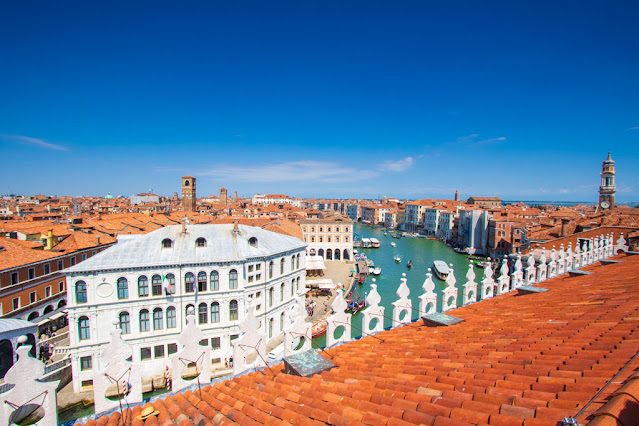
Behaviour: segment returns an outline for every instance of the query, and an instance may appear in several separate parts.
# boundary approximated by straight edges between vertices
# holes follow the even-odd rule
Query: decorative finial
[[[27,336],[23,335],[22,335],[18,337],[17,342],[20,344],[25,344],[27,341]]]

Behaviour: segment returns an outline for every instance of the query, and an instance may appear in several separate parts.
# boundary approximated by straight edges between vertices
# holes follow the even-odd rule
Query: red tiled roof
[[[337,367],[309,378],[284,374],[282,366],[241,376],[193,392],[189,391],[152,403],[160,415],[146,420],[146,424],[290,424],[300,425],[325,424],[351,425],[370,424],[396,425],[417,424],[452,425],[485,424],[521,425],[554,425],[564,417],[575,416],[639,350],[639,293],[635,290],[639,277],[639,256],[616,256],[622,263],[604,266],[596,264],[584,268],[594,274],[578,277],[562,276],[542,283],[549,292],[520,296],[511,293],[454,310],[452,314],[465,320],[462,324],[439,328],[428,328],[419,323],[413,323],[325,351]],[[620,386],[639,366],[636,360],[576,419],[581,423],[592,419],[597,410],[596,424],[606,424],[607,419],[623,418],[626,424],[635,424],[636,404],[639,388],[636,382]],[[116,424],[120,413],[86,424]],[[142,407],[136,407],[126,415],[138,416]],[[134,420],[132,424],[143,425],[141,421]]]

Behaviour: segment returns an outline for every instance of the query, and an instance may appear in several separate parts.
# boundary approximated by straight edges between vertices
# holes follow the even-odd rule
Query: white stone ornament
[[[557,275],[561,275],[565,273],[565,258],[566,256],[563,243],[560,245],[560,249],[558,253],[557,264]]]
[[[170,357],[171,361],[172,390],[177,391],[181,390],[195,383],[208,384],[211,378],[210,365],[210,348],[207,346],[202,346],[199,342],[205,338],[204,333],[197,327],[194,312],[191,310],[187,315],[187,324],[178,337],[178,342],[182,347],[182,349]],[[183,377],[187,371],[191,363],[195,363],[195,376],[187,380]]]
[[[244,320],[239,324],[240,330],[243,332],[240,337],[232,342],[233,348],[233,374],[237,375],[251,368],[256,368],[265,366],[264,360],[266,359],[266,337],[265,333],[261,332],[259,322],[255,316],[252,307],[248,307]],[[247,357],[256,354],[254,362],[248,364]]]
[[[393,307],[393,313],[392,328],[394,328],[404,324],[407,324],[411,322],[412,301],[408,297],[410,294],[410,290],[406,283],[407,281],[405,272],[400,280],[400,284],[396,292],[399,299],[392,303]]]
[[[510,291],[510,280],[508,262],[508,256],[504,254],[504,258],[500,270],[500,275],[498,279],[498,294],[501,295],[506,293]]]
[[[437,311],[437,296],[434,291],[435,289],[435,284],[432,279],[432,275],[431,268],[428,268],[428,271],[426,275],[426,278],[422,286],[424,293],[418,297],[420,301],[419,304],[419,309],[420,315],[436,313]]]
[[[345,301],[343,291],[338,290],[335,298],[331,306],[334,313],[327,318],[327,330],[326,337],[327,347],[331,347],[338,343],[345,343],[351,341],[351,324],[352,314],[345,312],[348,306],[347,302]],[[343,333],[339,338],[335,338],[335,331],[341,327],[343,327]]]
[[[536,281],[539,282],[545,281],[547,277],[547,267],[546,260],[545,248],[542,248],[542,251],[537,268],[537,277]]]
[[[378,333],[384,330],[384,314],[385,308],[379,305],[381,298],[377,290],[376,280],[374,279],[371,285],[371,289],[366,298],[366,308],[362,311],[363,319],[363,330],[366,335],[370,335]],[[373,326],[370,325],[374,322]]]
[[[550,260],[548,263],[548,279],[553,278],[557,276],[556,252],[554,246],[553,247],[550,256]]]
[[[620,235],[614,247],[613,254],[617,254],[620,252],[627,252],[629,251],[629,247],[623,235],[623,233],[620,233]]]
[[[582,266],[581,259],[582,259],[580,246],[578,240],[575,245],[575,250],[573,260],[573,268],[571,269],[578,269]]]
[[[514,267],[514,269],[511,280],[512,285],[512,289],[520,288],[523,284],[523,271],[522,266],[521,255],[518,253]]]
[[[443,307],[442,311],[445,312],[457,308],[457,302],[458,290],[456,286],[456,278],[454,274],[453,264],[451,263],[449,267],[450,271],[445,281],[447,286],[443,291]]]
[[[20,424],[33,424],[36,420],[38,425],[57,425],[57,398],[56,391],[59,381],[43,382],[38,381],[45,373],[45,364],[29,355],[32,345],[24,345],[27,341],[27,336],[19,336],[18,341],[21,346],[16,349],[18,360],[6,373],[4,379],[5,383],[14,385],[14,387],[2,395],[3,404],[0,410],[0,421],[3,425]]]
[[[291,309],[285,313],[284,342],[286,356],[288,356],[307,351],[311,348],[312,330],[311,332],[312,324],[307,322],[308,314],[306,309],[304,300],[300,297],[296,297],[295,302]]]
[[[573,269],[574,261],[574,257],[572,249],[572,243],[568,243],[568,248],[566,252],[565,267],[565,272],[567,272]]]
[[[483,277],[481,283],[481,296],[482,300],[494,297],[496,284],[494,278],[493,266],[490,258],[488,258],[488,266],[484,270]]]
[[[463,305],[466,305],[470,303],[475,303],[477,300],[477,289],[478,285],[475,281],[476,276],[472,262],[468,266],[468,270],[466,276],[466,282],[463,286]]]
[[[97,414],[120,406],[120,402],[118,398],[110,399],[106,397],[108,387],[114,384],[125,404],[134,404],[142,401],[142,388],[140,372],[137,364],[127,360],[133,356],[133,350],[132,346],[122,339],[118,319],[114,319],[113,322],[115,328],[111,333],[111,341],[105,348],[102,355],[101,360],[102,369],[93,375],[94,399],[95,414]]]
[[[527,262],[527,266],[525,270],[525,281],[526,285],[531,285],[535,283],[536,274],[535,259],[533,254],[531,253],[528,257]]]

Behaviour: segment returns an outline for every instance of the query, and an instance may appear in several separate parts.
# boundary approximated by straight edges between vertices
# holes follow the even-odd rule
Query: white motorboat
[[[396,247],[396,243],[395,242],[391,242],[390,244],[392,247]]]
[[[433,264],[433,266],[436,276],[440,279],[445,281],[450,272],[448,265],[444,262],[440,260],[435,260]]]
[[[372,272],[373,275],[380,275],[382,270],[381,271],[381,267],[375,267]]]
[[[399,256],[395,256],[394,259],[396,263],[401,263],[401,258]]]

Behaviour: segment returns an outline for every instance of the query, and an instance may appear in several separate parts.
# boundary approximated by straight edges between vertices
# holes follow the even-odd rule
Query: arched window
[[[118,295],[118,299],[128,299],[128,283],[127,279],[122,277],[118,279],[117,284]]]
[[[269,279],[273,278],[273,270],[274,264],[272,260],[269,264]]]
[[[319,228],[319,232],[323,232],[323,228],[321,225]]]
[[[162,247],[165,248],[171,248],[173,245],[173,243],[171,239],[167,238],[162,241]]]
[[[165,276],[166,284],[166,293],[169,294],[175,294],[176,290],[176,282],[175,275],[171,273],[170,273]]]
[[[167,329],[176,328],[177,324],[176,323],[176,311],[175,307],[171,306],[169,307],[168,307],[166,311],[166,315]]]
[[[211,323],[219,323],[220,321],[220,307],[218,302],[213,302],[211,305]]]
[[[149,294],[148,282],[148,278],[143,275],[138,278],[138,293],[139,297],[147,297]]]
[[[284,301],[285,284],[283,282],[280,287],[280,300],[283,301]]]
[[[256,237],[251,237],[249,240],[249,244],[253,247],[258,247],[258,241]]]
[[[297,254],[296,259],[296,269],[299,269],[300,267],[300,254]]]
[[[189,272],[185,274],[185,291],[186,293],[190,293],[194,292],[194,287],[195,277],[193,273]]]
[[[327,232],[331,232],[331,228],[329,225],[327,228]]]
[[[315,237],[313,236],[311,236],[311,242],[315,242]]]
[[[335,242],[339,243],[340,241],[340,237],[338,236],[335,237]]]
[[[198,323],[201,324],[207,324],[208,322],[208,308],[206,303],[200,303],[198,307]]]
[[[78,281],[75,286],[76,299],[76,303],[78,304],[87,303],[87,287],[85,282],[83,281]]]
[[[280,315],[280,325],[279,330],[282,331],[284,326],[284,314],[283,311]]]
[[[146,332],[150,331],[149,315],[149,311],[147,309],[143,309],[142,311],[141,309],[139,316],[139,320],[140,332]]]
[[[315,227],[313,226],[311,226],[311,232],[315,232]]]
[[[345,226],[345,228],[344,232],[349,232],[349,230],[348,226]]]
[[[152,278],[152,295],[155,296],[161,296],[162,294],[162,279],[160,275],[154,275]]]
[[[291,258],[291,263],[290,268],[291,266],[291,271],[294,271],[295,269],[295,256],[294,254]]]
[[[327,238],[327,242],[329,242],[330,244],[331,240],[331,236],[328,236]]]
[[[319,236],[319,241],[320,243],[323,242],[323,237],[321,236]]]
[[[234,321],[238,320],[238,304],[237,300],[231,300],[229,304],[229,320]]]
[[[207,243],[205,238],[200,237],[196,239],[196,247],[206,247]]]
[[[153,325],[154,331],[163,329],[163,312],[161,308],[155,308],[153,312]]]
[[[232,289],[237,289],[238,287],[238,275],[236,270],[234,269],[229,272],[229,288]]]
[[[284,258],[282,258],[280,264],[280,274],[282,275],[284,274],[285,266],[285,262]]]
[[[296,280],[296,290],[299,294],[300,281],[300,278],[298,277]]]
[[[294,296],[295,280],[294,278],[291,282],[290,292],[290,296],[292,297]]]
[[[130,334],[130,316],[128,312],[121,312],[119,315],[119,327],[121,331],[121,334]]]
[[[212,271],[210,275],[210,281],[211,291],[218,291],[219,289],[219,273],[216,271]]]
[[[268,306],[271,307],[272,307],[273,303],[274,293],[274,289],[275,288],[271,287],[268,292]]]
[[[90,339],[89,317],[83,316],[78,319],[78,328],[79,340],[86,340]]]
[[[269,338],[272,338],[273,336],[273,318],[270,318],[269,321],[268,326],[268,330]]]
[[[198,292],[207,291],[207,274],[202,271],[198,273]]]

